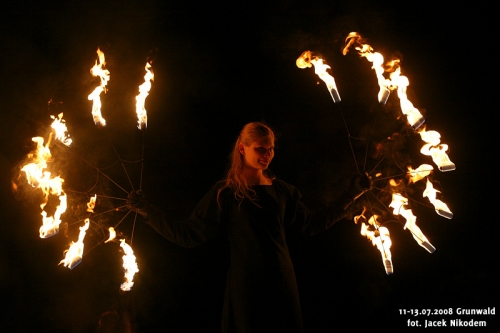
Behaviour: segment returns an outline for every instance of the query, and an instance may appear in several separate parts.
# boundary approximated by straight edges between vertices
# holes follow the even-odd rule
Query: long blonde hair
[[[230,165],[227,172],[226,177],[223,181],[224,185],[218,190],[217,197],[217,201],[219,202],[220,193],[226,188],[230,188],[233,192],[236,199],[241,202],[243,199],[247,198],[253,201],[255,197],[255,191],[251,188],[246,179],[242,176],[242,172],[244,164],[244,159],[239,149],[240,143],[242,143],[246,146],[250,146],[255,141],[263,139],[271,139],[274,143],[275,137],[273,130],[268,126],[260,122],[252,122],[245,125],[241,131],[235,143],[232,151],[230,155]],[[267,170],[264,170],[265,176],[271,179],[274,178]]]

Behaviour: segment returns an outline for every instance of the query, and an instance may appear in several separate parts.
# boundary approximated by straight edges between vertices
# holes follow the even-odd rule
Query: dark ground
[[[409,98],[425,113],[429,128],[440,132],[458,169],[433,175],[454,215],[452,221],[440,217],[425,205],[413,203],[418,224],[437,250],[432,256],[416,244],[411,235],[396,223],[387,224],[391,232],[394,274],[386,276],[377,250],[362,236],[352,220],[344,220],[317,237],[293,239],[292,246],[308,332],[335,332],[346,326],[350,329],[376,327],[392,331],[406,331],[408,319],[423,321],[428,318],[400,314],[401,309],[489,308],[498,306],[498,224],[495,213],[498,196],[494,161],[495,143],[492,99],[483,72],[493,65],[478,49],[491,47],[482,19],[488,8],[477,7],[431,8],[420,4],[391,7],[360,1],[285,1],[262,4],[212,3],[200,6],[184,2],[140,1],[27,3],[2,9],[0,58],[3,150],[0,156],[2,199],[0,243],[1,332],[96,332],[101,314],[115,311],[138,332],[218,332],[228,255],[223,236],[191,251],[168,242],[138,220],[134,233],[133,244],[140,270],[130,293],[118,292],[122,281],[121,254],[116,243],[96,245],[105,237],[96,225],[87,233],[84,261],[72,271],[57,265],[71,240],[75,240],[85,196],[70,191],[86,192],[96,182],[96,170],[79,157],[102,169],[117,160],[112,144],[125,161],[140,160],[143,144],[145,157],[142,187],[154,203],[184,219],[212,184],[223,177],[228,154],[241,126],[250,121],[267,121],[280,135],[272,168],[277,176],[298,187],[312,208],[335,196],[355,170],[340,113],[311,69],[299,70],[294,60],[306,49],[322,53],[331,66],[342,100],[341,106],[352,136],[363,136],[376,123],[374,138],[380,141],[397,132],[406,144],[395,152],[415,165],[431,161],[417,153],[421,143],[392,116],[398,101],[394,95],[385,108],[376,104],[376,80],[368,62],[352,52],[345,57],[339,52],[346,34],[356,30],[369,39],[371,45],[386,56],[398,50],[403,56],[403,70],[410,80]],[[25,186],[14,194],[11,183],[19,174],[16,167],[32,148],[31,137],[46,134],[51,114],[63,112],[75,144],[69,149],[53,148],[70,197],[69,227],[50,239],[40,239],[37,231],[41,223],[37,195]],[[109,126],[99,130],[93,125],[87,96],[96,84],[88,72],[95,60],[97,47],[104,51],[111,76],[108,93],[102,96],[103,112]],[[145,131],[135,129],[134,99],[148,55],[154,60],[155,83],[147,100],[149,124]],[[480,331],[499,331],[498,316],[436,315],[431,320],[469,319],[485,320],[488,326]],[[95,191],[123,197],[127,195],[100,177]],[[130,191],[120,163],[105,171]],[[141,163],[125,163],[135,187],[139,188]],[[102,225],[115,225],[125,213],[120,211],[95,219]],[[118,229],[130,240],[134,218],[127,218]],[[360,168],[364,163],[364,143],[353,143]],[[101,200],[98,210],[118,204],[110,200]],[[367,170],[377,162],[367,158]],[[389,162],[384,172],[394,172]]]

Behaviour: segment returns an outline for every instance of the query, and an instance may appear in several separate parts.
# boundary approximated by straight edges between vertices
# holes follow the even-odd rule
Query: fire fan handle
[[[142,190],[136,191],[131,191],[126,200],[126,205],[128,209],[137,213],[147,219],[148,216],[151,210],[151,205]]]
[[[370,176],[366,173],[362,174],[358,174],[354,176],[351,180],[347,189],[347,193],[355,200],[368,191],[370,191],[373,187],[373,182]]]

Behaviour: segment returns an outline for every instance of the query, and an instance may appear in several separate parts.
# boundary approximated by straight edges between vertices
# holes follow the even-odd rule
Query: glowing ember
[[[423,141],[427,142],[421,149],[421,153],[425,155],[431,156],[434,162],[442,172],[455,170],[455,164],[451,161],[446,153],[448,149],[448,145],[444,144],[440,144],[440,134],[435,131],[428,131],[424,128],[419,131],[419,133]]]
[[[87,204],[87,212],[89,212],[94,213],[94,209],[96,204],[96,199],[97,195],[93,195],[95,196],[93,198],[92,196]]]
[[[120,288],[124,291],[129,291],[134,284],[133,279],[134,275],[139,271],[138,266],[136,262],[136,258],[132,249],[125,241],[124,239],[120,239],[120,245],[125,253],[123,257],[123,267],[125,271],[125,282],[123,282]]]
[[[406,115],[409,124],[416,130],[425,122],[425,118],[421,114],[408,99],[406,92],[409,81],[407,77],[400,75],[401,73],[400,61],[396,59],[387,63],[386,66],[391,72],[390,79],[385,78],[383,74],[386,70],[383,65],[384,61],[384,57],[379,52],[373,52],[373,48],[369,45],[364,43],[364,41],[360,35],[355,32],[351,32],[346,39],[343,54],[346,55],[352,45],[356,45],[355,48],[361,56],[366,58],[368,61],[373,63],[372,67],[375,71],[380,89],[378,95],[378,99],[381,104],[385,104],[388,98],[389,98],[390,90],[394,90],[397,86],[397,91],[400,102],[402,113]]]
[[[154,74],[150,69],[152,65],[148,62],[145,67],[146,73],[144,77],[145,82],[139,87],[139,94],[136,98],[136,111],[138,118],[138,128],[141,129],[147,126],[147,113],[145,107],[145,100],[148,95],[151,88],[151,83],[154,79]]]
[[[59,263],[71,269],[72,269],[80,263],[82,259],[84,247],[83,241],[90,224],[90,220],[87,218],[84,226],[80,227],[80,233],[77,242],[72,242],[69,249],[66,252],[65,258]]]
[[[105,243],[107,243],[115,239],[116,235],[116,232],[113,227],[111,227],[107,230],[109,230],[109,236],[108,240],[105,241]]]
[[[106,87],[107,83],[110,79],[110,72],[103,68],[105,64],[105,60],[104,53],[97,49],[98,58],[95,64],[91,69],[91,75],[100,77],[101,82],[99,86],[95,88],[93,92],[88,96],[88,99],[93,101],[92,114],[95,124],[98,125],[106,126],[106,122],[101,113],[101,105],[100,95],[102,91],[106,92]]]
[[[408,204],[408,199],[404,197],[398,193],[393,193],[392,197],[392,201],[389,207],[393,208],[393,214],[402,216],[407,220],[404,226],[405,230],[407,227],[411,232],[413,237],[417,242],[421,246],[431,253],[435,252],[435,248],[427,239],[416,224],[416,217],[410,209],[403,208]]]
[[[428,164],[421,164],[417,169],[413,170],[411,166],[408,166],[408,173],[410,177],[409,183],[415,183],[429,175],[433,170],[432,166]]]
[[[366,209],[364,209],[362,214],[355,217],[355,223],[362,220],[361,227],[361,234],[367,238],[372,241],[372,245],[377,247],[380,252],[382,256],[382,260],[384,264],[385,270],[387,275],[393,274],[392,256],[390,250],[392,243],[390,237],[389,230],[385,227],[381,227],[378,221],[378,216],[376,215],[371,216],[367,224],[365,223],[367,218],[363,215]]]
[[[314,64],[315,72],[326,84],[327,88],[330,93],[335,104],[341,101],[336,85],[334,78],[326,71],[332,67],[325,64],[322,58],[315,56],[309,51],[305,51],[296,61],[296,66],[302,69],[312,67]]]
[[[438,199],[436,199],[436,193],[440,191],[435,190],[431,182],[427,179],[427,185],[425,190],[423,194],[423,197],[428,197],[429,201],[434,205],[436,211],[439,215],[449,219],[453,218],[453,214],[445,203]]]

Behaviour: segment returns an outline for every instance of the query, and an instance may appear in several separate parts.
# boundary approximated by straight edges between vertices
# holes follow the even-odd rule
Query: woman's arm
[[[298,226],[301,232],[305,234],[312,235],[322,232],[329,228],[335,223],[346,216],[348,208],[363,194],[371,189],[372,183],[368,176],[364,175],[356,175],[351,181],[348,187],[341,195],[321,209],[315,210],[309,210],[301,200],[301,195],[299,191],[295,189],[292,195],[290,204],[292,217],[291,218],[292,223]]]
[[[143,194],[135,192],[131,193],[127,201],[127,207],[143,216],[146,222],[161,235],[170,241],[185,247],[191,248],[202,244],[219,233],[221,229],[222,212],[217,202],[217,186],[214,186],[200,201],[193,212],[187,220],[183,221],[174,218],[165,213],[158,208],[150,205]]]

